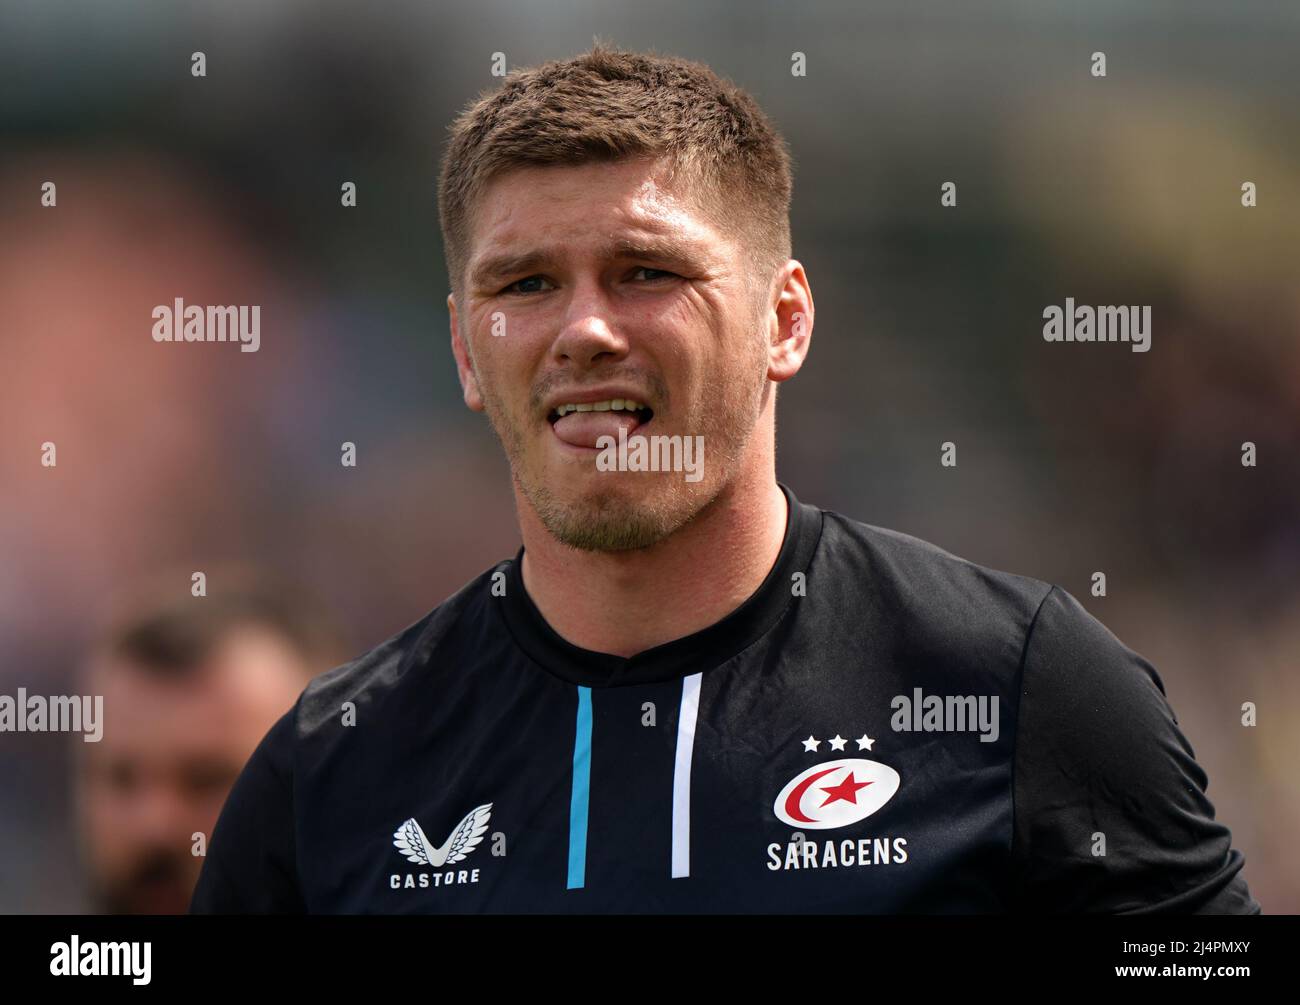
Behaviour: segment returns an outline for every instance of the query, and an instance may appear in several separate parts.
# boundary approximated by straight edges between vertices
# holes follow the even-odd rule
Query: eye
[[[182,765],[179,773],[183,785],[187,791],[195,795],[203,795],[229,790],[238,776],[238,770],[234,770],[228,765],[203,761],[190,764]]]
[[[502,294],[521,294],[526,295],[531,293],[542,292],[542,289],[527,285],[531,284],[548,283],[540,274],[522,279],[510,284],[500,291]]]
[[[135,789],[140,781],[139,773],[133,765],[125,761],[117,760],[105,768],[103,775],[112,789],[122,793],[129,792]]]
[[[635,276],[640,273],[650,274],[642,281],[654,281],[666,278],[681,278],[678,274],[665,270],[657,269],[649,267],[637,267],[634,271],[633,275]]]

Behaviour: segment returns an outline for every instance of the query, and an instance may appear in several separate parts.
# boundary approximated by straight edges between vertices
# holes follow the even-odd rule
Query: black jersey
[[[231,913],[610,912],[1104,912],[1259,913],[1240,871],[1244,861],[1206,796],[1207,779],[1179,728],[1154,667],[1125,646],[1060,587],[972,564],[918,539],[799,503],[784,485],[790,515],[780,555],[759,590],[728,617],[696,633],[627,658],[577,648],[550,629],[523,588],[519,555],[490,569],[418,622],[369,652],[313,681],[252,755],[221,813],[193,900],[191,911]]]

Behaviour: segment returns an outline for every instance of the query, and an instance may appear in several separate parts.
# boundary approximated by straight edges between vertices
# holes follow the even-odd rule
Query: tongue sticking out
[[[573,446],[598,449],[597,439],[602,436],[612,436],[617,444],[620,427],[629,435],[641,424],[638,415],[625,411],[590,411],[586,412],[571,412],[553,422],[553,430],[561,440]]]

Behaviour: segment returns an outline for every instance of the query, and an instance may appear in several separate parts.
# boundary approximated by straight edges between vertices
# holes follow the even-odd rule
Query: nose
[[[561,326],[552,348],[552,355],[558,362],[566,362],[581,368],[618,361],[627,356],[628,345],[615,315],[610,299],[596,280],[582,280],[575,286],[561,321]]]

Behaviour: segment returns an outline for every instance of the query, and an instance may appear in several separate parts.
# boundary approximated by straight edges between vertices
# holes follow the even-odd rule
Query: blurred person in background
[[[108,631],[87,662],[86,692],[104,696],[105,731],[99,743],[79,744],[76,792],[81,857],[95,910],[110,914],[184,914],[201,867],[206,843],[233,782],[265,731],[288,709],[312,677],[332,664],[338,645],[315,610],[293,591],[246,583],[218,595],[194,598],[187,592],[140,606]]]

